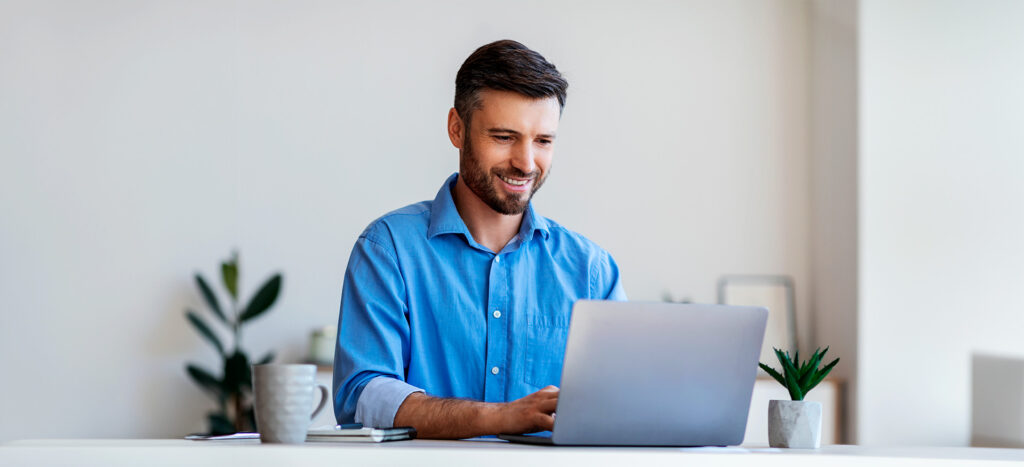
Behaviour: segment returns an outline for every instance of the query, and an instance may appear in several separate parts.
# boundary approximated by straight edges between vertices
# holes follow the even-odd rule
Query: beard
[[[493,210],[504,215],[518,215],[525,212],[534,194],[541,186],[546,179],[546,175],[542,178],[539,171],[527,173],[513,167],[505,169],[493,168],[488,172],[481,166],[472,148],[469,138],[467,137],[462,151],[460,155],[460,175],[473,193]],[[503,176],[507,178],[532,178],[532,189],[527,193],[506,193],[497,186],[501,181],[495,176]]]

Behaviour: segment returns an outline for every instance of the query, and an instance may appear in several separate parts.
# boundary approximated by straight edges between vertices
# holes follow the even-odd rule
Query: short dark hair
[[[561,111],[565,105],[568,83],[554,65],[546,60],[542,55],[513,40],[500,40],[479,47],[464,62],[457,73],[454,106],[463,123],[468,127],[473,110],[480,107],[479,91],[485,89],[509,91],[531,98],[557,98]]]

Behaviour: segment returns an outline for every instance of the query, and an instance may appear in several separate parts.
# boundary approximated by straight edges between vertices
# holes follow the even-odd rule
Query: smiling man
[[[433,201],[425,201],[390,212],[370,224],[355,243],[344,279],[334,371],[334,403],[337,422],[379,427],[414,426],[422,438],[459,438],[502,433],[526,433],[552,429],[571,307],[577,299],[625,299],[616,264],[607,252],[585,238],[535,213],[530,200],[549,175],[558,127],[568,85],[557,69],[539,54],[514,41],[503,40],[478,48],[463,64],[456,76],[455,104],[448,114],[448,136],[459,153],[459,172],[446,179]]]

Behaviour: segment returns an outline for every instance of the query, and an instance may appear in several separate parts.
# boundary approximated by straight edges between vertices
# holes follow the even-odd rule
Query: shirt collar
[[[456,208],[452,196],[452,192],[458,177],[457,171],[447,179],[439,190],[432,204],[431,209],[427,237],[432,238],[437,235],[449,233],[464,234],[468,240],[472,237]],[[538,231],[542,233],[546,239],[549,235],[549,225],[546,219],[536,214],[531,201],[525,211],[519,233],[520,238],[524,241],[530,239]]]

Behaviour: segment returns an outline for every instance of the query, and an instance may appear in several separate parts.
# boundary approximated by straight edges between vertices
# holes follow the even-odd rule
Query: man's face
[[[460,156],[460,175],[474,194],[495,211],[507,215],[517,215],[525,211],[533,195],[546,180],[552,159],[554,141],[559,121],[560,109],[556,97],[536,99],[505,91],[485,90],[480,92],[481,106],[473,111],[467,132],[464,128]]]

